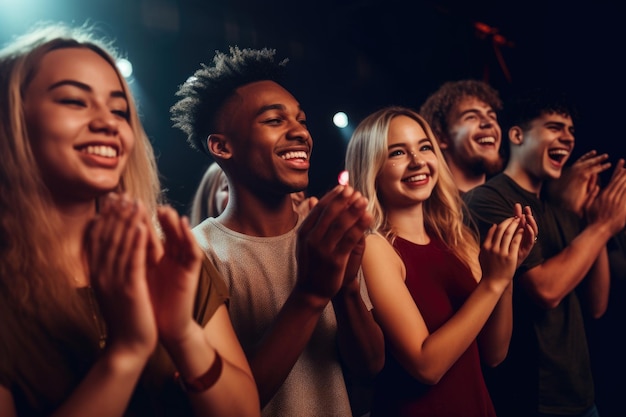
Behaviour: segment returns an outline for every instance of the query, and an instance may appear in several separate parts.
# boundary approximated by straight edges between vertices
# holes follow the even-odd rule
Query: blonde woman
[[[537,232],[530,210],[518,206],[510,218],[492,227],[481,250],[475,236],[463,222],[463,205],[436,140],[425,120],[412,110],[400,107],[388,107],[365,118],[355,130],[347,149],[346,166],[355,188],[370,200],[368,208],[374,219],[372,233],[368,234],[362,268],[374,309],[374,315],[385,336],[386,363],[376,380],[371,416],[494,416],[494,410],[481,373],[481,359],[486,365],[495,366],[505,358],[511,334],[511,282],[516,265],[528,253]]]
[[[40,27],[20,37],[0,51],[0,185],[0,409],[3,416],[233,415],[260,415],[258,397],[247,361],[233,332],[224,303],[226,293],[215,270],[202,263],[202,256],[185,221],[171,207],[157,207],[160,189],[152,148],[141,126],[129,87],[118,71],[111,46],[95,39],[87,29],[55,25]],[[162,234],[153,227],[158,217]]]

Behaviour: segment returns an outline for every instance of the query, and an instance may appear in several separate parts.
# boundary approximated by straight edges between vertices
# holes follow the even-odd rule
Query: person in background
[[[216,217],[223,212],[228,202],[228,181],[221,168],[216,162],[212,162],[206,170],[195,192],[192,203],[190,213],[190,225],[194,227],[199,224],[207,217]]]
[[[190,212],[190,225],[194,227],[201,223],[206,217],[218,217],[224,210],[228,202],[228,181],[220,166],[214,162],[209,165],[198,186],[194,195]],[[302,190],[291,194],[295,208],[302,211],[303,216],[307,214],[309,210],[308,198],[304,190]]]
[[[484,183],[486,179],[501,171],[503,166],[503,161],[500,152],[501,140],[501,129],[497,119],[497,113],[502,110],[502,102],[498,92],[488,84],[480,80],[467,79],[447,82],[428,97],[419,109],[419,113],[430,125],[442,150],[447,164],[460,191],[465,192],[472,188]]]
[[[113,46],[98,40],[88,27],[76,28],[53,24],[38,27],[12,41],[0,51],[0,150],[3,160],[0,166],[0,333],[0,408],[3,416],[190,416],[195,415],[260,416],[258,396],[246,358],[232,329],[225,307],[227,295],[216,269],[205,263],[187,222],[168,206],[160,206],[160,188],[152,147],[142,127],[128,85],[117,69]]]

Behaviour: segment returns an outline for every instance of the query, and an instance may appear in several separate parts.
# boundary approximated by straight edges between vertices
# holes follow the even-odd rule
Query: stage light
[[[344,128],[348,126],[348,116],[343,112],[337,112],[333,117],[333,123],[338,127],[343,129]]]
[[[132,74],[133,72],[133,68],[131,62],[126,59],[119,59],[116,63],[117,66],[121,73],[125,78],[129,78]]]

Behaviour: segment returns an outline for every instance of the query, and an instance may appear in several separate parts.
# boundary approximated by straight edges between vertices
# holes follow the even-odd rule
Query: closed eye
[[[112,110],[112,113],[126,120],[128,120],[130,119],[130,115],[129,111],[125,110]]]
[[[73,105],[77,106],[86,107],[86,103],[83,100],[70,98],[66,98],[64,99],[60,99],[59,102],[63,104]]]
[[[264,124],[273,125],[277,125],[281,124],[283,120],[279,118],[273,118],[271,119],[267,119],[263,121]]]

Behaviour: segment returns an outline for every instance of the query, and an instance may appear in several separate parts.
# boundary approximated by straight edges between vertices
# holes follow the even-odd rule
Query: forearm
[[[562,299],[574,290],[588,273],[598,257],[605,247],[610,235],[606,229],[600,226],[588,226],[559,253],[538,266],[526,272],[523,277],[523,283],[540,305],[546,308],[554,308],[560,303]]]
[[[382,332],[370,311],[368,311],[361,297],[358,281],[354,280],[349,286],[343,287],[333,299],[333,305],[337,322],[337,327],[339,351],[343,361],[350,370],[356,375],[366,377],[373,377],[381,370],[384,364],[384,340]]]
[[[463,305],[446,323],[426,338],[422,346],[421,356],[417,362],[419,366],[418,372],[426,382],[433,384],[438,382],[450,368],[477,338],[502,295],[503,289],[495,288],[482,280]]]
[[[308,295],[296,289],[291,294],[281,309],[273,324],[264,337],[252,352],[247,355],[257,386],[262,408],[268,403],[283,383],[309,341],[323,310],[330,300]]]
[[[222,368],[213,385],[199,392],[188,391],[188,397],[196,416],[217,415],[226,417],[255,416],[260,416],[260,407],[255,383],[250,374],[230,361],[226,353],[220,355],[208,340],[201,327],[196,325],[194,330],[185,340],[178,343],[164,343],[183,381],[195,380],[217,366],[217,360],[222,362]]]
[[[512,301],[513,283],[510,283],[503,293],[486,323],[483,329],[480,333],[478,339],[482,361],[489,367],[494,367],[500,364],[506,357],[508,350],[512,333],[513,323]]]
[[[130,399],[149,356],[143,353],[137,354],[114,348],[108,348],[106,352],[97,360],[85,377],[69,397],[52,415],[67,417],[76,416],[111,417],[124,415]]]
[[[594,263],[584,282],[586,299],[590,312],[593,318],[599,318],[605,313],[608,306],[610,289],[610,271],[608,254],[606,245]]]

